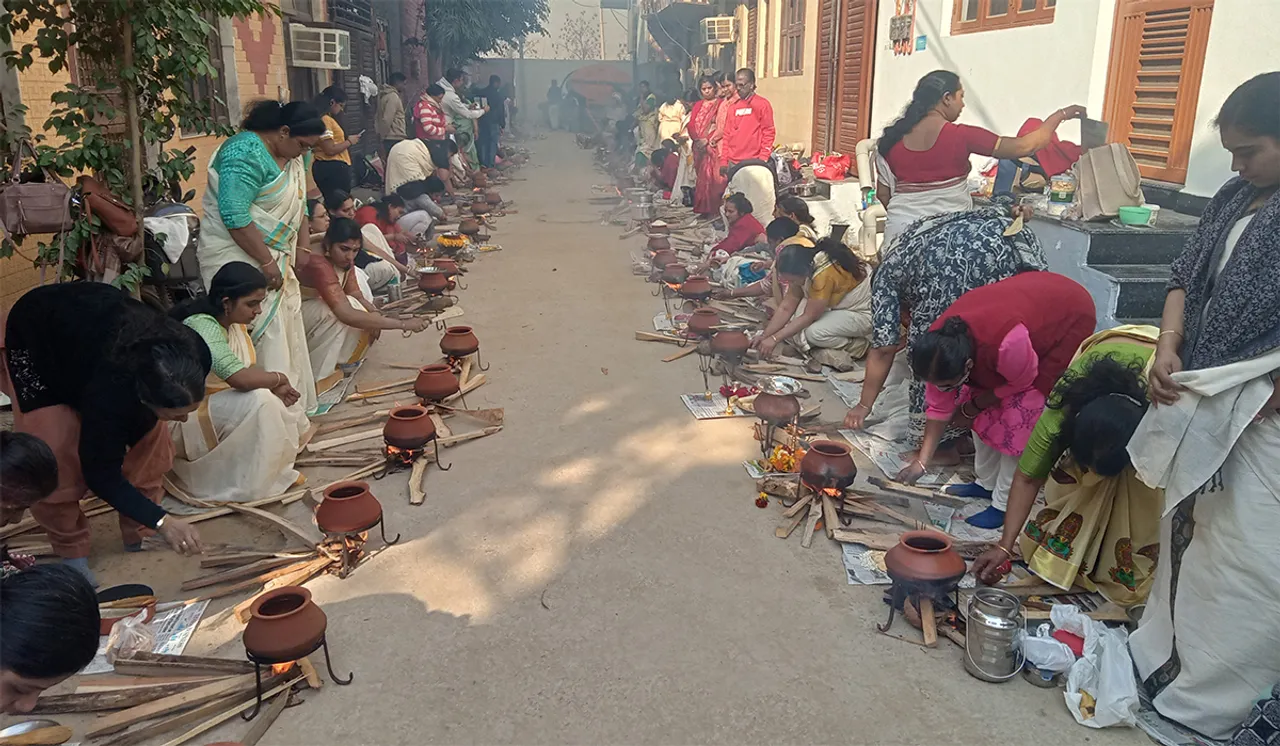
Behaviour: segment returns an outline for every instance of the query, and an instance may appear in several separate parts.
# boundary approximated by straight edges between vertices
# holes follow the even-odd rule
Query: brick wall
[[[242,106],[247,108],[252,102],[266,98],[288,99],[284,30],[281,19],[274,16],[258,16],[247,19],[235,19],[232,24],[235,35],[234,67],[226,72],[236,76]],[[57,144],[59,137],[42,131],[43,124],[54,107],[50,100],[52,94],[71,82],[70,74],[65,70],[57,74],[50,73],[47,66],[38,63],[18,76],[21,101],[28,109],[26,122],[35,134],[45,134],[50,144]],[[18,250],[28,258],[17,255],[0,261],[0,308],[7,309],[25,292],[39,283],[39,273],[30,260],[36,256],[36,242],[50,238],[45,236],[31,236]],[[199,214],[206,186],[209,161],[219,142],[218,138],[210,136],[177,137],[168,147],[182,149],[195,145],[195,172],[184,188],[196,190],[196,195],[190,204]],[[34,31],[15,37],[14,47],[34,38]],[[233,124],[238,124],[240,112],[232,112]]]

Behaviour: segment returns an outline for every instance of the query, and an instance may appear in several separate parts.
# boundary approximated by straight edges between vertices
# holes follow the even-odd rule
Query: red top
[[[998,391],[1011,383],[1001,371],[1000,361],[1001,346],[1018,325],[1024,326],[1038,362],[1033,387],[1047,397],[1058,379],[1067,368],[1081,343],[1094,332],[1096,321],[1095,305],[1087,290],[1068,277],[1047,271],[1029,271],[967,292],[952,304],[930,327],[931,331],[940,329],[948,318],[958,316],[968,324],[975,346],[974,364],[968,383],[979,390]]]
[[[901,140],[892,147],[886,160],[899,184],[910,183],[916,184],[941,182],[967,177],[971,168],[969,154],[991,156],[1000,136],[984,128],[947,122],[943,125],[933,146],[925,151],[909,150]]]
[[[1048,176],[1055,176],[1068,170],[1079,158],[1082,153],[1082,148],[1074,143],[1061,140],[1056,133],[1051,133],[1051,140],[1049,145],[1033,154],[1036,160]],[[1034,118],[1029,118],[1019,130],[1018,136],[1022,137],[1034,131],[1043,125],[1042,119]]]
[[[768,160],[774,144],[776,130],[772,106],[767,100],[757,93],[749,98],[728,103],[724,138],[720,146],[724,161],[729,164],[751,159]]]
[[[674,188],[678,172],[680,158],[678,154],[674,153],[668,153],[660,170],[659,178],[666,190],[670,191]]]
[[[413,114],[416,125],[416,134],[419,139],[441,140],[445,139],[447,122],[443,111],[434,101],[424,94],[415,105]]]
[[[735,222],[730,225],[726,238],[716,245],[713,250],[723,250],[730,254],[735,253],[754,244],[757,237],[764,233],[764,228],[754,216],[748,213],[742,216]]]

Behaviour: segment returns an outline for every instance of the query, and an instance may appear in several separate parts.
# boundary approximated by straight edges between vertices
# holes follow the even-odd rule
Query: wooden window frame
[[[805,0],[777,0],[781,3],[780,12],[779,57],[777,66],[778,76],[789,76],[802,75],[804,71]],[[790,65],[794,61],[794,68]]]
[[[978,18],[971,20],[963,20],[962,16],[964,7],[969,0],[954,0],[951,35],[959,35],[1019,27],[1052,24],[1055,16],[1057,0],[1036,0],[1036,7],[1032,10],[1021,10],[1022,0],[1008,0],[1009,8],[1007,13],[997,16],[990,16],[989,11],[992,0],[978,0]]]

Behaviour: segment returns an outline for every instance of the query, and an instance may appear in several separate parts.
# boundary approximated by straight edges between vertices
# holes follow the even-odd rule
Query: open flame
[[[296,666],[296,661],[291,661],[289,662],[273,664],[271,666],[271,675],[276,676],[286,673]]]

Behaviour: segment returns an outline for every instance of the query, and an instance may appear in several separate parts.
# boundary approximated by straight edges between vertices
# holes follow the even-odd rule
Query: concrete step
[[[1168,266],[1141,264],[1091,264],[1092,269],[1103,273],[1118,287],[1114,312],[1115,319],[1159,319],[1163,311],[1167,283],[1171,274]]]
[[[1122,232],[1101,232],[1091,233],[1087,261],[1091,266],[1123,264],[1169,265],[1183,250],[1191,231],[1139,231],[1129,230]]]

